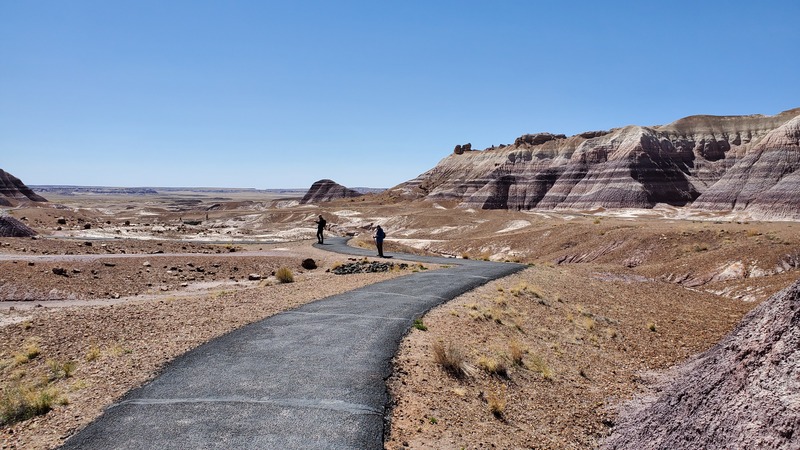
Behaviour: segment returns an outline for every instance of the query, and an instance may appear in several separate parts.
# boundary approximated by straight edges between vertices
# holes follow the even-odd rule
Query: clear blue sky
[[[631,124],[656,125],[694,114],[774,114],[800,105],[800,1],[774,1],[396,1],[84,1],[0,0],[0,167],[28,183],[126,186],[307,187],[320,178],[330,178],[348,186],[388,187],[418,176],[450,153],[456,144],[471,142],[476,149],[513,141],[518,135],[543,131],[570,134]]]

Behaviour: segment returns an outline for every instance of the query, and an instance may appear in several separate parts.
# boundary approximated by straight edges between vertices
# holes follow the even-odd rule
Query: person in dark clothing
[[[374,236],[378,252],[378,257],[384,257],[383,250],[383,242],[386,236],[386,235],[381,226],[377,226],[376,232]]]
[[[319,214],[319,220],[314,222],[318,225],[317,232],[317,234],[316,234],[318,241],[319,244],[323,244],[323,233],[325,226],[327,222],[326,221],[321,214],[320,216]]]

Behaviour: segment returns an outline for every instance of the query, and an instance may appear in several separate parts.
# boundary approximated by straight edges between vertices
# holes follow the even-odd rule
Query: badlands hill
[[[21,203],[32,202],[46,202],[46,199],[38,195],[29,188],[18,178],[0,169],[0,206],[16,206]]]
[[[386,191],[392,197],[435,200],[455,200],[467,208],[524,210],[538,209],[651,208],[660,203],[706,210],[747,212],[753,218],[799,220],[800,216],[800,155],[800,107],[772,116],[691,116],[663,126],[628,126],[607,131],[593,131],[571,136],[543,133],[522,135],[512,144],[475,151],[470,144],[456,146],[454,152],[432,169],[409,181]]]
[[[341,185],[329,179],[323,179],[313,183],[303,198],[301,199],[300,204],[319,203],[330,201],[336,199],[357,197],[364,194]]]

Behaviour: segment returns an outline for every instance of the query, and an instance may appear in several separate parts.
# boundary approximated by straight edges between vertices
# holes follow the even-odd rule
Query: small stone
[[[261,276],[260,274],[252,273],[248,275],[248,279],[252,281],[254,281],[261,280]]]

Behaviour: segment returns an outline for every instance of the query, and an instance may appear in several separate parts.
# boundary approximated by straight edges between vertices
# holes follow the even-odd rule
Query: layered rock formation
[[[15,218],[8,216],[0,215],[0,237],[31,237],[37,235],[36,231],[34,230]]]
[[[46,202],[46,199],[36,194],[16,177],[0,169],[0,206],[15,206],[20,203],[29,202]]]
[[[337,199],[356,197],[364,195],[356,191],[348,188],[328,179],[325,179],[314,182],[299,204],[318,203],[325,202]]]
[[[768,448],[800,448],[800,353],[800,279],[794,285],[780,292],[749,313],[734,330],[717,345],[677,370],[677,376],[658,393],[625,411],[604,447],[610,449],[672,448],[691,449]]]
[[[774,116],[691,116],[664,126],[649,127],[629,126],[608,131],[591,131],[569,137],[548,133],[530,134],[519,137],[512,145],[472,152],[471,146],[457,146],[453,153],[429,171],[410,181],[391,189],[390,193],[405,197],[460,201],[464,207],[491,209],[534,209],[650,208],[660,203],[714,210],[745,210],[761,217],[800,219],[800,148],[798,144],[800,112],[800,107]]]

